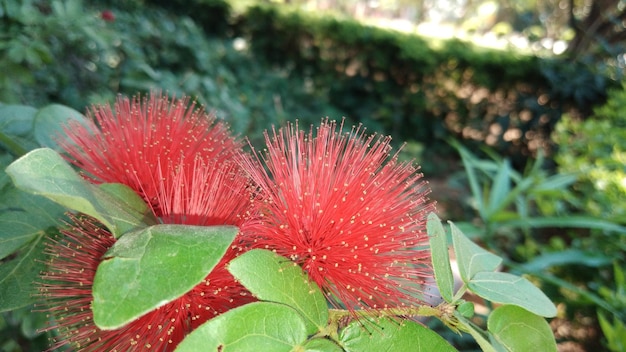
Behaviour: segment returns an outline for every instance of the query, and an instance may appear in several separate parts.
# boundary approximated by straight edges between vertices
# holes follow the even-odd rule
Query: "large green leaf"
[[[448,302],[452,301],[454,293],[454,278],[452,272],[448,250],[448,242],[446,233],[438,216],[433,213],[429,213],[427,221],[427,229],[431,251],[432,262],[437,286],[442,297]]]
[[[214,226],[157,225],[128,233],[118,239],[98,267],[94,280],[92,309],[96,325],[103,329],[114,329],[122,326],[146,313],[179,297],[190,290],[207,276],[222,257],[238,232],[238,228],[231,226]]]
[[[34,118],[37,112],[36,108],[30,106],[18,105],[4,105],[0,107],[0,131],[4,132],[4,133],[16,136],[25,136],[30,134],[33,128],[33,124]]]
[[[470,240],[452,223],[450,223],[453,243],[460,275],[463,281],[467,283],[469,281],[478,273],[483,272],[492,272],[502,263],[502,259],[496,255],[482,248]]]
[[[60,220],[63,216],[64,208],[42,197],[23,192],[12,187],[8,187],[2,194],[0,201],[0,259],[4,258],[35,238],[44,234],[47,230],[60,224]]]
[[[260,300],[277,302],[282,303],[294,308],[305,318],[307,333],[312,334],[317,332],[326,326],[328,318],[328,310],[326,301],[322,293],[315,283],[311,282],[301,268],[291,261],[268,250],[255,249],[245,253],[231,261],[228,267],[229,271],[249,290]]]
[[[156,223],[155,219],[149,217],[146,211],[145,205],[138,209],[132,206],[137,205],[137,201],[123,202],[119,196],[113,196],[82,179],[58,153],[48,148],[41,148],[28,153],[7,167],[6,172],[12,179],[16,187],[24,191],[43,196],[67,208],[92,216],[101,222],[117,237],[128,231]]]
[[[15,256],[6,259],[0,263],[0,311],[6,311],[11,310],[31,304],[35,301],[34,292],[36,294],[35,285],[40,273],[44,269],[43,258],[43,240],[44,236],[40,235],[34,239],[28,245],[23,247]]]
[[[267,302],[255,302],[231,310],[205,323],[196,329],[181,342],[175,351],[180,352],[214,351],[229,352],[288,352],[303,344],[307,338],[305,324],[300,314],[293,309],[282,304]]]
[[[613,259],[602,253],[594,253],[585,251],[578,249],[568,249],[562,251],[546,253],[535,257],[528,262],[518,266],[519,270],[526,273],[540,272],[554,266],[563,266],[575,264],[580,265],[584,265],[590,267],[601,267],[610,264]]]
[[[373,317],[366,320],[354,321],[341,331],[339,335],[339,342],[346,352],[377,352],[382,351],[405,352],[431,352],[433,351],[444,352],[458,351],[450,345],[446,340],[434,331],[415,322],[411,321],[398,321],[387,318],[374,319]]]
[[[556,307],[542,291],[525,278],[507,273],[499,272],[478,272],[468,283],[468,288],[473,292],[483,298],[498,303],[516,305],[540,316],[547,317],[553,317],[557,315]]]
[[[58,149],[56,139],[63,135],[63,126],[67,124],[69,120],[84,121],[84,116],[77,111],[67,106],[56,104],[51,104],[38,110],[34,118],[34,137],[40,146]]]
[[[488,329],[494,339],[508,351],[513,352],[541,351],[544,352],[557,351],[557,346],[551,328],[545,319],[516,306],[508,305],[504,305],[494,310],[490,315],[488,319]]]
[[[15,156],[19,156],[23,155],[31,148],[37,147],[32,140],[33,121],[37,110],[31,106],[13,105],[0,106],[0,145]]]

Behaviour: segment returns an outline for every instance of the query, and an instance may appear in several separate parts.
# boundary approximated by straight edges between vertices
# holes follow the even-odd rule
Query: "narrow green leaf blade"
[[[446,233],[438,216],[433,213],[429,213],[427,220],[427,232],[429,236],[429,240],[431,249],[431,255],[436,282],[440,293],[444,300],[448,302],[452,301],[454,293],[454,278],[452,272],[448,250],[448,242]]]
[[[502,259],[496,255],[482,248],[467,238],[454,224],[450,222],[453,244],[457,260],[460,275],[463,281],[467,283],[469,281],[478,273],[483,272],[493,272],[502,263]]]
[[[505,200],[511,189],[511,176],[510,178],[511,170],[510,162],[508,160],[504,160],[499,166],[489,194],[489,201],[487,205],[487,216],[490,217],[505,206]]]
[[[453,141],[452,144],[458,151],[461,157],[462,162],[467,175],[469,184],[474,200],[476,204],[476,209],[480,212],[481,218],[485,219],[485,205],[484,207],[480,184],[477,178],[475,167],[475,165],[477,162],[474,156],[457,141]]]
[[[567,249],[562,251],[546,253],[535,257],[530,261],[519,266],[518,270],[525,273],[540,272],[554,266],[563,266],[575,264],[580,265],[584,265],[590,267],[598,267],[605,266],[611,263],[612,258],[608,257],[602,253],[592,253],[577,249]]]
[[[107,213],[106,214],[117,227],[120,234],[133,230],[144,225],[156,225],[157,221],[149,207],[142,198],[129,187],[123,184],[117,183],[107,183],[98,185],[95,192],[100,203],[106,206]]]
[[[548,352],[557,350],[556,342],[551,329],[549,325],[545,319],[517,306],[505,305],[494,310],[490,315],[488,319],[488,330],[499,344],[511,352],[544,351]]]
[[[507,273],[497,272],[478,272],[468,283],[468,289],[483,298],[498,303],[516,305],[540,316],[547,317],[553,317],[557,315],[556,307],[542,291],[525,278]]]
[[[596,229],[605,231],[609,231],[626,234],[626,227],[600,218],[587,216],[569,216],[565,217],[541,217],[526,219],[519,219],[509,220],[503,223],[503,225],[510,226],[531,226],[535,228],[555,227],[564,228],[581,228]]]
[[[118,239],[99,266],[94,279],[92,309],[96,325],[103,329],[114,329],[122,326],[146,313],[179,297],[190,290],[207,276],[222,257],[238,232],[238,228],[231,226],[213,226],[156,225],[137,231],[128,233]]]
[[[196,329],[179,344],[175,351],[180,352],[214,351],[229,352],[289,352],[306,340],[307,336],[304,322],[301,316],[294,309],[281,304],[269,302],[255,302],[231,310],[208,321]]]
[[[238,280],[260,300],[277,302],[282,303],[294,308],[305,318],[307,333],[314,334],[326,326],[328,319],[327,303],[319,287],[308,278],[301,268],[291,261],[268,250],[255,249],[245,253],[231,261],[227,268],[232,274]]]
[[[371,318],[367,320],[354,321],[339,333],[339,341],[346,352],[377,352],[381,351],[408,352],[430,352],[434,351],[443,352],[457,352],[446,340],[434,331],[415,322],[411,321],[398,321],[387,318],[376,319]]]

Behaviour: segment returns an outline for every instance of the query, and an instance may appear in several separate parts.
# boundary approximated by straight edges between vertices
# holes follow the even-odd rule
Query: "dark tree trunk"
[[[624,26],[626,22],[626,11],[623,9],[619,9],[620,0],[593,0],[587,15],[581,19],[576,18],[574,14],[575,4],[574,0],[569,0],[570,14],[570,26],[575,32],[575,36],[568,46],[568,53],[570,57],[577,58],[586,54],[603,57],[614,56],[620,50],[624,50],[626,38],[626,31]]]

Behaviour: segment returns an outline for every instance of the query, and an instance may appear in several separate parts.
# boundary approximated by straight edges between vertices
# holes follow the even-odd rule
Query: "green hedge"
[[[249,40],[253,52],[261,61],[288,69],[291,74],[306,76],[318,90],[325,91],[331,102],[348,116],[367,125],[404,140],[415,140],[434,148],[442,147],[442,139],[452,136],[480,143],[486,142],[501,152],[513,156],[527,156],[530,150],[548,145],[550,134],[563,112],[589,113],[589,107],[604,102],[606,86],[612,83],[602,75],[592,72],[587,66],[562,59],[545,60],[535,56],[518,54],[514,51],[487,50],[458,40],[430,41],[418,36],[363,25],[355,21],[292,11],[287,8],[263,5],[250,7],[235,23],[235,33]]]
[[[532,150],[550,143],[550,134],[563,113],[584,116],[605,99],[607,87],[615,83],[582,64],[559,59],[547,60],[510,51],[487,50],[457,40],[433,41],[417,36],[364,25],[351,20],[294,11],[285,6],[257,5],[236,14],[227,0],[140,0],[91,2],[79,0],[53,1],[48,8],[33,0],[26,1],[30,8],[16,0],[10,0],[0,17],[0,61],[6,72],[0,79],[0,101],[35,104],[53,101],[83,110],[87,103],[107,100],[119,92],[130,94],[139,89],[146,90],[157,86],[174,93],[200,96],[200,101],[229,115],[241,133],[254,133],[260,119],[279,121],[289,118],[303,121],[321,118],[319,114],[361,122],[371,130],[393,135],[396,140],[421,143],[430,152],[441,152],[447,137],[455,137],[477,145],[487,143],[504,155],[513,156],[520,166]],[[249,52],[232,50],[231,41],[243,37],[250,47]],[[116,20],[107,22],[96,14],[107,9],[113,10]]]

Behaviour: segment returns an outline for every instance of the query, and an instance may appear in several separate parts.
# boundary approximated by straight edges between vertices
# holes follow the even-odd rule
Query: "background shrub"
[[[611,90],[606,104],[594,110],[594,115],[588,119],[582,120],[566,115],[557,126],[554,141],[560,146],[555,158],[561,172],[575,172],[578,176],[578,183],[574,186],[580,197],[582,211],[626,224],[626,205],[624,201],[626,197],[626,85],[621,89],[615,89]]]

